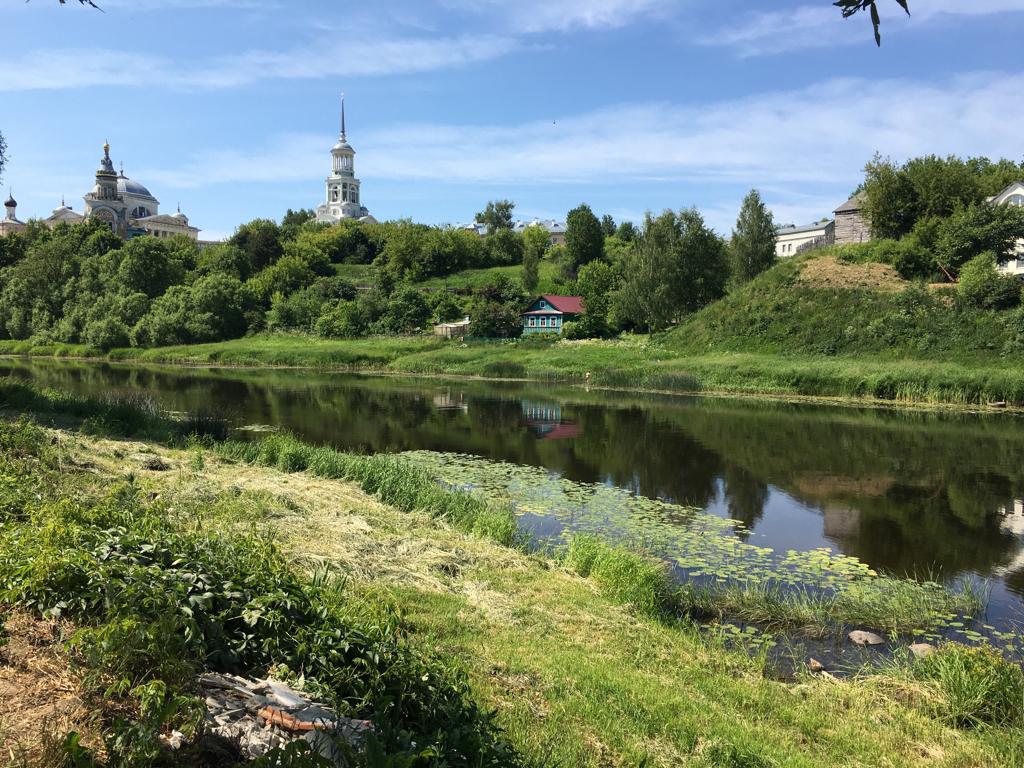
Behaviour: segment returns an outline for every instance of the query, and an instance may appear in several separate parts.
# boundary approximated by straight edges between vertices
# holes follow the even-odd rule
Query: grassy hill
[[[921,360],[1004,365],[1019,360],[1024,348],[1024,314],[1020,310],[996,311],[960,306],[952,286],[927,286],[902,280],[892,268],[881,264],[846,264],[838,257],[835,248],[804,257],[785,261],[694,316],[666,335],[665,346],[689,354],[735,352],[795,355],[862,356],[886,360],[911,358]]]

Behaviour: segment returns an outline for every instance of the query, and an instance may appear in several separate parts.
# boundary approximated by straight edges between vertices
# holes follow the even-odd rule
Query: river
[[[225,413],[235,429],[271,426],[288,429],[308,441],[361,451],[431,451],[462,454],[545,470],[567,480],[622,489],[635,495],[700,508],[715,516],[742,522],[735,535],[780,552],[828,547],[889,573],[949,580],[965,576],[989,579],[991,592],[987,620],[1008,627],[1024,619],[1024,421],[1020,416],[801,404],[752,399],[648,395],[593,391],[556,385],[381,377],[294,370],[201,369],[14,359],[2,359],[0,374],[83,395],[143,391],[173,410]]]

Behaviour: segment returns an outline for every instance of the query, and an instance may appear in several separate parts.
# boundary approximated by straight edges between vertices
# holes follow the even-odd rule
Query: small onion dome
[[[4,203],[5,207],[16,207],[17,203],[10,192],[9,197]]]
[[[173,218],[177,219],[186,224],[188,223],[188,219],[186,215],[181,211],[180,206],[178,206],[177,211],[173,216]]]

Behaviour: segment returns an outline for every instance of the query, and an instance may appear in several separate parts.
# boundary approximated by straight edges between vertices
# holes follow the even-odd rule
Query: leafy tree
[[[230,275],[240,279],[247,279],[252,273],[251,263],[246,252],[238,246],[228,243],[219,243],[204,248],[197,257],[196,272],[200,275],[214,274],[214,273]]]
[[[128,241],[120,250],[111,253],[120,257],[117,269],[116,282],[124,291],[141,293],[151,298],[160,297],[170,286],[182,283],[185,275],[195,266],[196,249],[188,238],[169,240],[165,240],[148,237],[139,237]]]
[[[901,165],[876,155],[865,168],[865,183],[863,188],[866,212],[871,222],[874,237],[898,239],[913,231],[918,221],[931,217],[945,218],[962,208],[981,202],[987,197],[996,194],[1024,173],[1024,166],[1008,160],[993,162],[985,158],[970,158],[965,160],[955,156],[942,157],[931,155],[912,159]]]
[[[515,338],[522,334],[521,313],[526,301],[518,286],[510,279],[502,275],[493,283],[481,289],[473,299],[470,308],[471,325],[470,330],[471,335],[486,338]]]
[[[575,321],[573,333],[574,337],[603,337],[608,335],[610,330],[608,321],[612,295],[618,286],[620,277],[617,269],[602,261],[594,261],[581,267],[577,283],[577,292],[583,299],[585,313]]]
[[[312,284],[316,279],[316,274],[305,260],[296,256],[288,256],[280,259],[274,264],[261,271],[248,281],[246,285],[256,300],[265,306],[269,306],[272,297],[277,293],[285,295]]]
[[[724,295],[728,270],[726,248],[722,239],[707,227],[700,214],[694,208],[676,213],[668,210],[657,218],[647,217],[643,234],[637,247],[629,255],[624,266],[622,286],[615,296],[613,309],[616,319],[651,332],[662,329],[685,313],[696,311]]]
[[[368,332],[371,320],[364,306],[356,301],[341,301],[336,304],[327,306],[315,323],[315,332],[322,337],[331,338],[349,338],[363,336]]]
[[[253,273],[258,272],[275,263],[283,254],[280,229],[274,221],[266,219],[257,219],[245,224],[241,225],[236,232],[229,240],[229,244],[239,247],[245,253]]]
[[[574,277],[583,265],[602,258],[604,253],[604,235],[601,228],[601,224],[588,205],[582,204],[568,213],[566,225],[565,247],[568,260],[568,268]]]
[[[1024,238],[1024,209],[1014,206],[988,204],[983,202],[974,204],[960,210],[939,224],[936,242],[936,257],[939,265],[949,271],[956,272],[968,261],[980,254],[990,252],[999,264],[1005,262],[1014,252],[1019,241]]]
[[[487,255],[486,259],[488,264],[494,266],[513,266],[522,264],[525,250],[523,236],[509,229],[500,229],[487,237],[485,241],[485,247]]]
[[[406,280],[415,281],[423,279],[429,275],[425,269],[423,252],[426,238],[430,228],[420,224],[416,224],[409,220],[403,220],[391,226],[385,243],[375,262],[381,272],[384,279],[393,283],[401,282]]]
[[[669,276],[673,270],[673,245],[677,237],[674,214],[667,211],[656,220],[648,216],[645,222],[644,231],[635,248],[628,255],[625,261],[622,284],[614,299],[614,312],[619,321],[637,328],[645,329],[649,333],[667,326],[675,314],[675,303]]]
[[[513,223],[513,212],[516,204],[509,200],[501,200],[497,201],[489,201],[483,211],[476,214],[475,222],[486,225],[488,235],[504,229],[512,229]]]
[[[431,310],[423,294],[413,286],[405,286],[396,291],[388,300],[386,309],[382,317],[376,322],[375,331],[382,333],[407,333],[425,326],[430,314]]]
[[[897,239],[910,232],[917,218],[917,196],[910,179],[890,160],[877,155],[865,166],[864,209],[871,226],[872,234],[875,238],[886,238]]]
[[[431,228],[425,235],[421,255],[422,273],[429,276],[445,276],[482,263],[483,244],[475,234],[463,230]]]
[[[601,217],[601,228],[603,235],[607,238],[615,235],[616,231],[616,226],[613,216],[606,214]]]
[[[464,310],[462,305],[455,295],[447,291],[437,291],[433,296],[431,300],[431,316],[435,323],[449,322],[460,319],[464,316]]]
[[[776,259],[776,229],[771,212],[767,209],[757,190],[751,190],[744,199],[730,243],[729,249],[732,263],[732,277],[739,283],[747,282],[772,266]]]
[[[624,221],[618,225],[615,235],[619,240],[628,243],[634,242],[637,238],[639,233],[636,227],[632,222]]]
[[[523,261],[522,284],[525,290],[531,294],[536,292],[539,282],[539,264],[549,245],[550,239],[547,231],[541,226],[535,225],[526,228],[523,233],[524,249]]]
[[[282,240],[294,239],[305,226],[315,221],[315,212],[311,209],[300,209],[296,211],[289,208],[282,219],[280,229]]]

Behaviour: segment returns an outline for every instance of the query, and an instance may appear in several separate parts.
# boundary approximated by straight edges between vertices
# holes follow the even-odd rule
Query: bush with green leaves
[[[985,309],[1007,309],[1020,305],[1022,282],[1014,276],[1002,274],[998,271],[995,253],[987,252],[979,255],[964,264],[961,270],[957,290],[958,299],[969,306]]]

